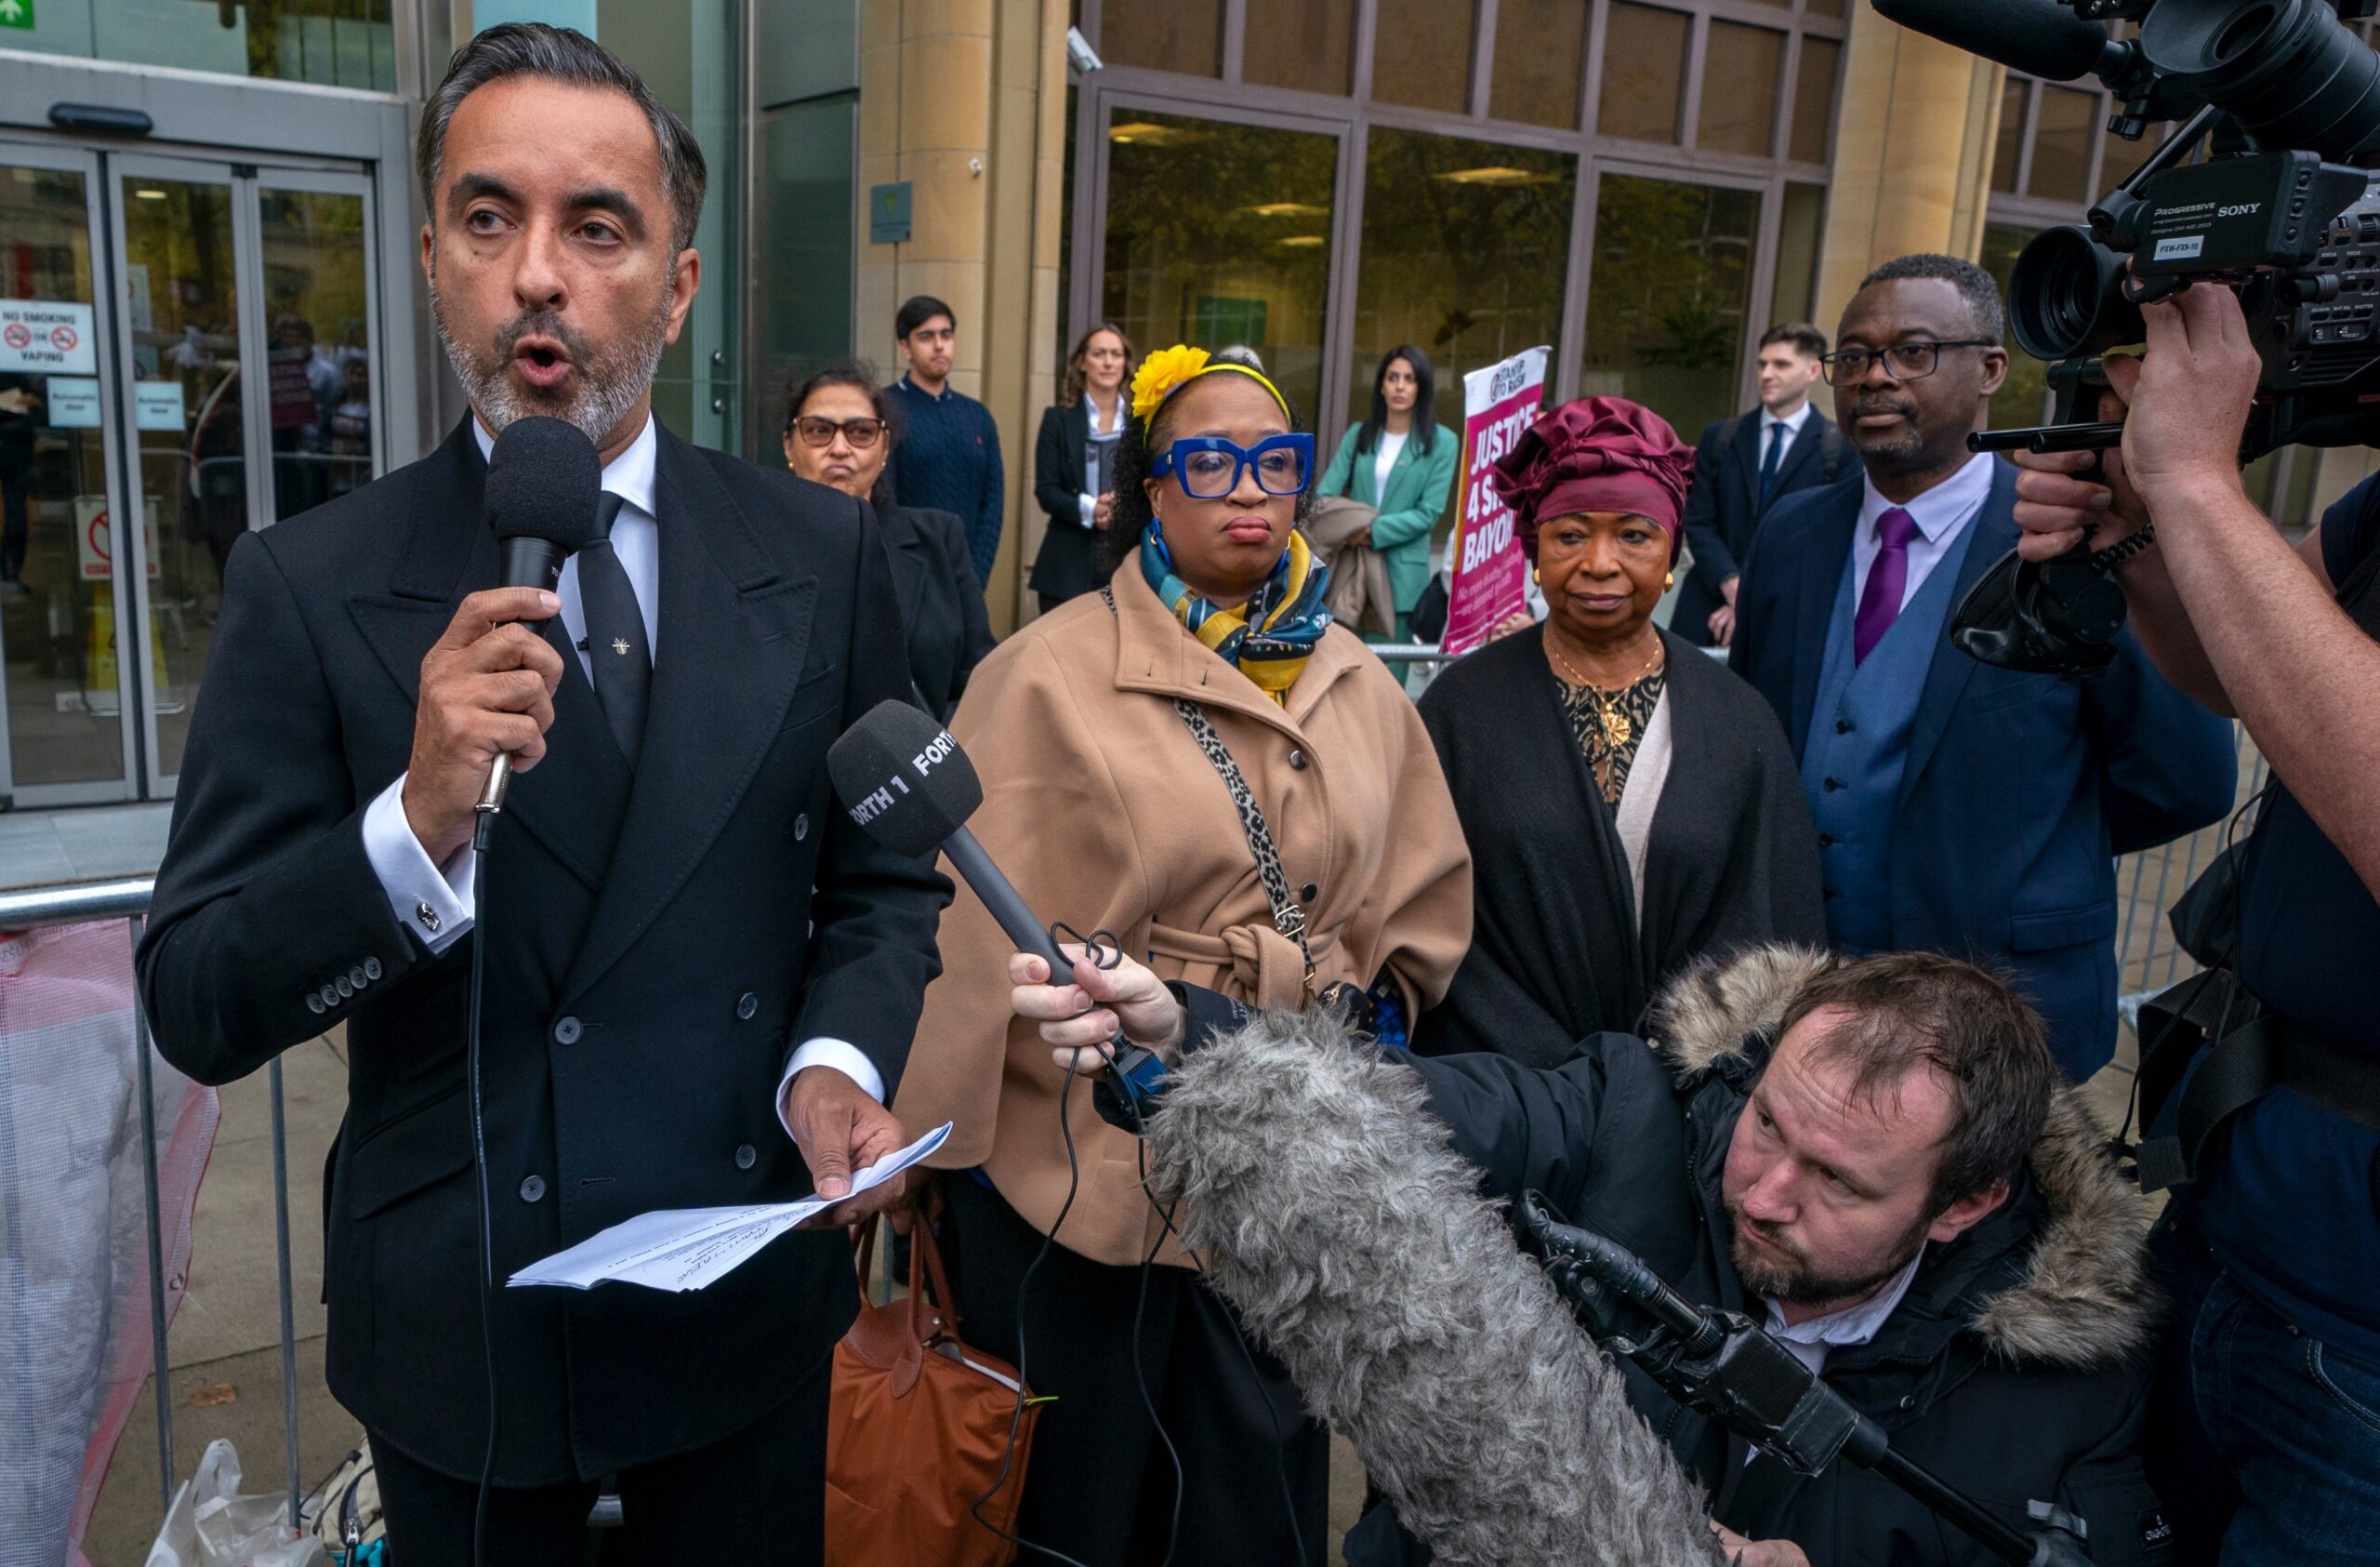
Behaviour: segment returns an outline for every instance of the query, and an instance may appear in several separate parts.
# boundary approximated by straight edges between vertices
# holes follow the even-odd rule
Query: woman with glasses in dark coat
[[[994,644],[981,587],[974,575],[961,519],[949,512],[900,506],[892,496],[886,465],[900,437],[892,400],[866,367],[854,363],[831,366],[797,385],[790,395],[782,448],[794,473],[872,503],[891,557],[914,683],[928,710],[945,720],[955,710],[972,671]]]

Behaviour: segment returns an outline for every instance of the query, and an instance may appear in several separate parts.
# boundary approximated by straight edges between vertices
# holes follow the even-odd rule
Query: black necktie
[[[1767,445],[1759,471],[1758,511],[1765,511],[1773,497],[1780,465],[1780,457],[1789,427],[1781,420],[1769,425]]]
[[[599,538],[577,553],[578,581],[591,683],[621,750],[633,769],[639,757],[650,692],[652,665],[645,627],[635,591],[611,541],[610,531],[624,502],[619,495],[603,491],[598,508]]]

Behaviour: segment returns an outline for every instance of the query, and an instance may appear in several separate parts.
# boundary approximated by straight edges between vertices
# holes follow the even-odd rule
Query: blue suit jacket
[[[2233,807],[2237,768],[2231,726],[2165,682],[2127,630],[2109,672],[2082,682],[1994,669],[1958,651],[1946,632],[1933,655],[1912,729],[1892,838],[1891,928],[1897,948],[1947,950],[2012,969],[2045,1019],[2058,1062],[2077,1082],[2107,1063],[2115,1044],[2117,899],[2113,858],[2217,822]],[[1797,760],[1805,751],[1835,595],[1849,556],[1864,487],[1856,473],[1832,485],[1781,498],[1766,516],[1744,562],[1730,665],[1767,698],[1785,725]],[[1956,576],[1954,602],[2016,543],[2014,466],[2002,460]]]

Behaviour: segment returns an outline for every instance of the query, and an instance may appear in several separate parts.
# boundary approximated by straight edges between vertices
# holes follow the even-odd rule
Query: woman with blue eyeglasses
[[[978,665],[950,727],[975,763],[986,797],[970,824],[1039,917],[1111,937],[1167,978],[1214,989],[1252,1006],[1300,1007],[1343,987],[1388,1041],[1440,997],[1470,941],[1470,859],[1428,737],[1401,689],[1357,637],[1329,620],[1323,570],[1294,526],[1315,471],[1313,441],[1262,371],[1180,346],[1149,357],[1134,380],[1107,538],[1119,558],[1110,587],[1035,619]],[[1204,1288],[1140,1182],[1137,1141],[1097,1118],[1090,1083],[1059,1078],[1035,1026],[1012,1017],[1012,987],[1048,979],[1042,961],[1022,957],[963,885],[940,928],[943,976],[932,987],[895,1108],[906,1124],[956,1123],[938,1157],[969,1342],[1017,1361],[1041,1404],[1016,1534],[1085,1564],[1181,1562],[1323,1562],[1329,1442],[1276,1362],[1243,1337],[1226,1305]],[[1078,968],[1085,1016],[1099,1016],[1097,974]],[[1018,1286],[1049,1241],[1020,1309]]]

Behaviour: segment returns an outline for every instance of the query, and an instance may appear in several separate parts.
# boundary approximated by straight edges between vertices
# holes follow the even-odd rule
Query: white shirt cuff
[[[414,933],[432,955],[441,953],[470,927],[475,916],[470,892],[476,852],[466,843],[443,868],[433,863],[413,830],[403,807],[402,796],[407,775],[402,774],[367,805],[361,823],[364,852],[399,923]]]
[[[807,1041],[794,1052],[780,1081],[776,1099],[780,1121],[792,1135],[787,1113],[788,1093],[794,1078],[806,1068],[822,1065],[839,1070],[858,1085],[868,1096],[881,1105],[884,1101],[884,1084],[880,1073],[869,1058],[854,1045],[839,1039],[822,1037]]]
[[[1086,493],[1078,496],[1078,508],[1081,525],[1086,529],[1091,529],[1094,525],[1094,518],[1097,498],[1093,495]]]

